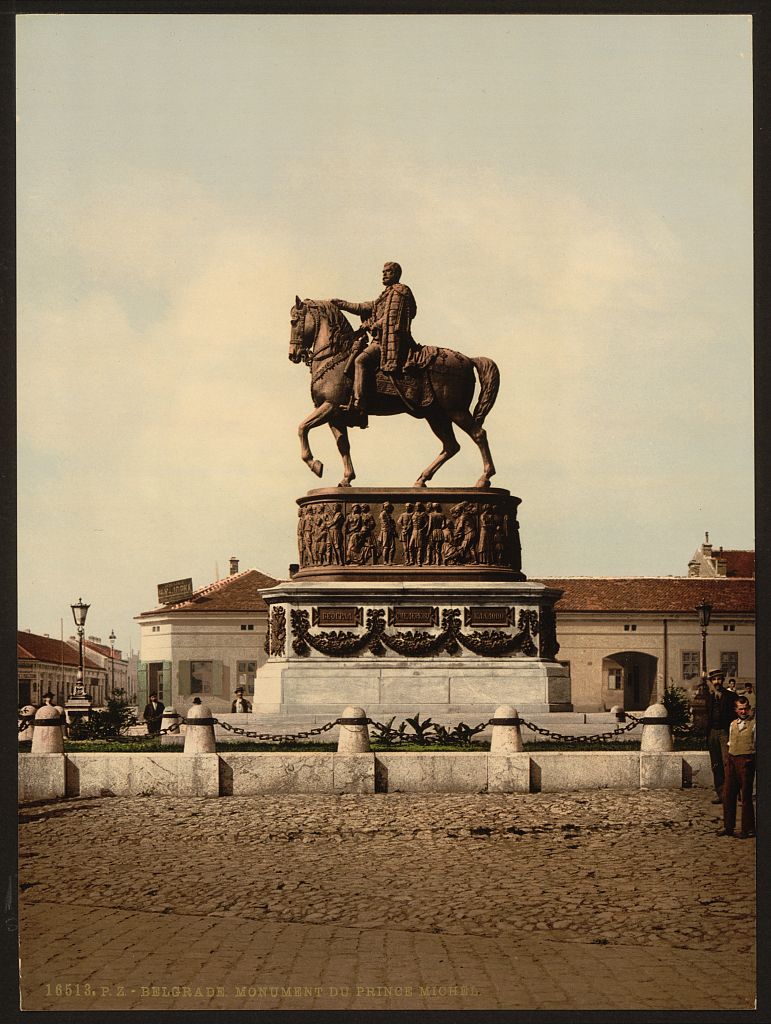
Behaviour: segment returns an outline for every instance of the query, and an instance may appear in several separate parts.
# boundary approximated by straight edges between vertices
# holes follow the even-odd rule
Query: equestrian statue
[[[482,454],[483,473],[474,487],[489,488],[494,467],[483,424],[496,399],[499,387],[499,369],[488,357],[470,357],[450,349],[420,345],[413,340],[410,326],[418,310],[411,288],[401,282],[401,267],[390,261],[383,266],[383,292],[372,302],[351,302],[340,299],[322,300],[296,299],[291,311],[290,361],[310,366],[313,411],[299,426],[302,459],[319,478],[324,468],[309,449],[309,430],[327,422],[335,438],[345,468],[339,487],[349,487],[355,478],[347,427],[366,428],[369,415],[381,416],[405,413],[425,420],[442,443],[442,451],[420,475],[413,486],[425,487],[440,467],[461,449],[452,428],[456,425],[473,439]],[[361,326],[355,331],[342,311],[361,317]],[[473,411],[469,411],[476,384],[475,370],[481,390]]]

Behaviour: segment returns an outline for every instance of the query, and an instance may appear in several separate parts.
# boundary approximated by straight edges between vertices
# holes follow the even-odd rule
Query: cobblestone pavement
[[[720,821],[709,790],[463,795],[278,796],[207,799],[157,797],[78,799],[23,808],[20,831],[22,998],[24,1009],[410,1009],[645,1009],[748,1008],[754,1004],[754,935],[755,843],[715,836]],[[741,970],[714,971],[715,962],[741,964]]]

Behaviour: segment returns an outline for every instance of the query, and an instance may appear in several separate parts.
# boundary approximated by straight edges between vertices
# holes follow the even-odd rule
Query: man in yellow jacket
[[[719,835],[733,836],[736,822],[736,806],[737,796],[741,795],[741,831],[736,834],[736,838],[745,839],[755,835],[755,819],[753,803],[753,786],[755,774],[755,727],[754,714],[746,697],[740,696],[735,704],[738,718],[731,722],[729,729],[725,779],[723,787],[723,812],[724,826]]]

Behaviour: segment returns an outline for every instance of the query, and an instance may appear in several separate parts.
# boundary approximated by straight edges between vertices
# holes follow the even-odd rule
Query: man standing
[[[251,704],[246,698],[244,694],[244,687],[240,686],[235,689],[235,698],[231,705],[231,713],[251,713]]]
[[[734,834],[736,819],[736,801],[739,796],[741,803],[741,830],[736,837],[742,839],[755,836],[755,819],[753,801],[753,785],[755,774],[755,721],[750,705],[745,696],[740,696],[736,703],[737,718],[731,722],[729,730],[725,781],[723,788],[723,808],[724,828],[717,834],[730,836]]]
[[[728,753],[728,734],[731,723],[736,717],[736,709],[737,693],[726,690],[723,685],[726,674],[724,670],[714,670],[708,674],[714,689],[708,696],[707,708],[708,722],[708,746],[716,795],[713,803],[723,803],[723,786],[725,778],[725,764]]]
[[[144,710],[143,718],[147,726],[149,735],[156,735],[160,733],[162,717],[165,706],[157,697],[157,693],[151,693],[149,697],[149,701]]]
[[[361,317],[363,327],[372,334],[373,340],[355,359],[354,370],[354,386],[351,408],[361,413],[366,412],[364,394],[368,370],[374,373],[379,365],[384,372],[393,374],[401,371],[414,344],[411,334],[411,323],[417,312],[416,302],[409,286],[400,283],[402,270],[398,263],[388,261],[384,266],[382,276],[384,290],[374,301],[358,303],[340,299],[331,299],[333,304],[346,311]]]

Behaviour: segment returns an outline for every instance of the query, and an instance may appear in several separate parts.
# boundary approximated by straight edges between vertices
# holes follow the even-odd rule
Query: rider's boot
[[[363,403],[364,380],[364,367],[357,361],[355,368],[353,390],[353,395],[348,405],[342,407],[351,415],[355,425],[367,427],[367,413]]]

